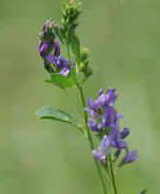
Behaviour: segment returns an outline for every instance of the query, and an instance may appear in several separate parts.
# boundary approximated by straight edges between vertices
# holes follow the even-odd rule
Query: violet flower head
[[[88,126],[94,131],[98,131],[96,132],[103,130],[104,128],[111,127],[116,127],[116,126],[118,122],[119,116],[113,106],[117,97],[117,93],[115,89],[110,89],[106,92],[105,92],[101,89],[98,94],[99,94],[96,100],[90,99],[88,101],[88,106],[86,109],[89,115]]]
[[[99,137],[102,138],[100,143],[97,149],[94,149],[92,152],[93,157],[98,160],[104,163],[107,162],[108,155],[113,154],[116,160],[120,158],[121,153],[124,151],[127,153],[123,159],[122,158],[121,164],[125,164],[133,162],[137,159],[137,152],[135,151],[129,151],[127,141],[126,143],[126,138],[130,133],[130,129],[126,128],[121,129],[119,120],[122,118],[122,115],[117,112],[114,106],[117,98],[117,91],[114,89],[110,89],[106,92],[105,93],[102,89],[98,92],[98,96],[96,100],[90,99],[88,101],[88,106],[85,111],[87,111],[89,116],[88,121],[88,126],[91,130],[96,132]]]
[[[61,56],[60,42],[57,39],[56,41],[56,36],[54,32],[54,28],[58,26],[52,21],[51,20],[47,20],[44,25],[43,24],[42,31],[40,37],[41,40],[39,46],[39,53],[42,58],[44,62],[44,66],[46,70],[50,73],[55,73],[63,76],[66,77],[68,76],[70,72],[73,67],[72,63],[68,60]]]

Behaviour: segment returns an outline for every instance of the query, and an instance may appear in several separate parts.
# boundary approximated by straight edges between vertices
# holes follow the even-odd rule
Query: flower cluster
[[[46,70],[50,73],[57,73],[63,76],[68,76],[70,72],[73,65],[72,65],[70,61],[66,59],[62,56],[59,54],[61,54],[60,43],[55,37],[56,37],[54,30],[57,26],[53,21],[49,20],[47,20],[44,24],[42,28],[42,32],[40,34],[40,38],[41,40],[39,46],[39,52],[44,61],[44,66]]]
[[[98,96],[96,100],[90,99],[88,101],[88,106],[86,109],[89,115],[88,124],[89,128],[93,131],[97,133],[98,136],[102,138],[100,144],[97,149],[93,150],[92,153],[94,157],[104,163],[106,163],[108,157],[112,152],[114,149],[114,155],[117,160],[119,158],[122,151],[125,151],[125,154],[121,160],[120,165],[119,163],[120,166],[124,164],[130,163],[136,160],[137,158],[137,152],[135,151],[129,151],[127,141],[126,143],[125,138],[128,136],[130,132],[128,128],[125,128],[121,129],[120,126],[119,121],[122,117],[122,115],[117,112],[114,106],[118,95],[116,90],[114,89],[110,89],[106,92],[105,92],[101,89],[98,94]]]

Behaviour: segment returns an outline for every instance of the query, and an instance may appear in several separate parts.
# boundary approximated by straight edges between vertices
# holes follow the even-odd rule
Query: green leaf
[[[71,87],[75,85],[75,73],[73,69],[67,77],[65,77],[62,75],[55,73],[49,75],[51,75],[50,80],[46,80],[47,83],[51,83],[63,89]]]
[[[50,107],[49,107],[45,106],[47,107],[43,107],[35,114],[41,118],[39,119],[50,119],[63,122],[72,123],[72,116],[69,114],[61,110]]]
[[[72,50],[72,53],[75,55],[77,63],[78,63],[79,66],[80,62],[80,42],[79,38],[75,35],[74,34],[71,38],[70,42],[70,46]]]

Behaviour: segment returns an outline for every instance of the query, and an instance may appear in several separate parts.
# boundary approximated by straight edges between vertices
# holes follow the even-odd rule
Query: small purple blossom
[[[105,163],[106,159],[106,154],[104,152],[103,153],[101,149],[96,149],[98,150],[93,150],[92,153],[93,157],[98,160],[104,163]]]
[[[111,149],[111,148],[115,148],[118,151],[120,151],[127,148],[127,143],[122,139],[120,135],[120,131],[116,129],[112,129],[110,133],[108,134],[110,135],[107,135],[103,136],[103,137],[99,146],[99,147],[92,152],[93,155],[96,159],[101,160],[102,156],[103,153],[103,158],[105,158],[106,159],[108,154],[110,153]],[[101,157],[98,157],[99,156]],[[104,162],[104,159],[103,160]]]
[[[117,129],[112,129],[109,135],[108,136],[108,137],[110,141],[110,145],[115,148],[119,150],[127,148],[127,143],[122,139],[120,135],[120,131]]]
[[[39,52],[41,57],[43,57],[47,54],[50,47],[50,44],[46,42],[41,42],[39,46]]]
[[[120,133],[121,138],[123,139],[127,137],[130,133],[129,129],[128,128],[124,128]]]
[[[67,77],[70,72],[70,68],[69,67],[65,67],[63,68],[62,68],[60,72],[59,73],[59,74],[65,76],[63,77]]]
[[[60,56],[60,43],[57,41],[41,41],[39,47],[39,52],[41,57],[44,58],[50,54],[53,53],[52,56]]]
[[[56,72],[64,76],[68,76],[68,73],[69,75],[71,69],[70,62],[66,59],[64,57],[60,56],[57,57],[57,56],[48,55],[46,58],[50,64],[51,64],[55,65]]]
[[[120,165],[121,166],[125,164],[128,164],[133,162],[137,160],[138,159],[138,155],[136,150],[131,151],[127,152]]]
[[[99,160],[103,162],[105,162],[108,154],[109,154],[109,151],[111,146],[109,138],[108,138],[106,134],[105,136],[103,136],[102,140],[98,148],[92,151],[92,155],[98,160]]]
[[[53,43],[49,42],[41,42],[39,47],[39,51],[40,55],[51,69],[53,70],[49,72],[53,72],[58,73],[61,75],[66,76],[70,73],[71,67],[71,62],[60,55],[60,45],[57,40],[56,42]],[[50,65],[52,64],[55,66],[54,68]]]
[[[105,94],[102,89],[99,91],[99,95],[97,99],[96,100],[90,99],[88,101],[88,106],[86,109],[89,115],[88,126],[94,131],[100,131],[104,128],[108,127],[112,127],[116,128],[119,117],[119,116],[113,106],[117,97],[117,93],[115,89],[111,89],[106,92]]]

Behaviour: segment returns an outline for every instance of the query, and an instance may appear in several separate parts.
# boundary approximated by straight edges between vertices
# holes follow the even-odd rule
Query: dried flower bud
[[[54,41],[56,36],[55,29],[59,27],[58,26],[52,19],[49,19],[43,24],[42,29],[42,30],[39,34],[39,36],[41,40],[50,41]]]

